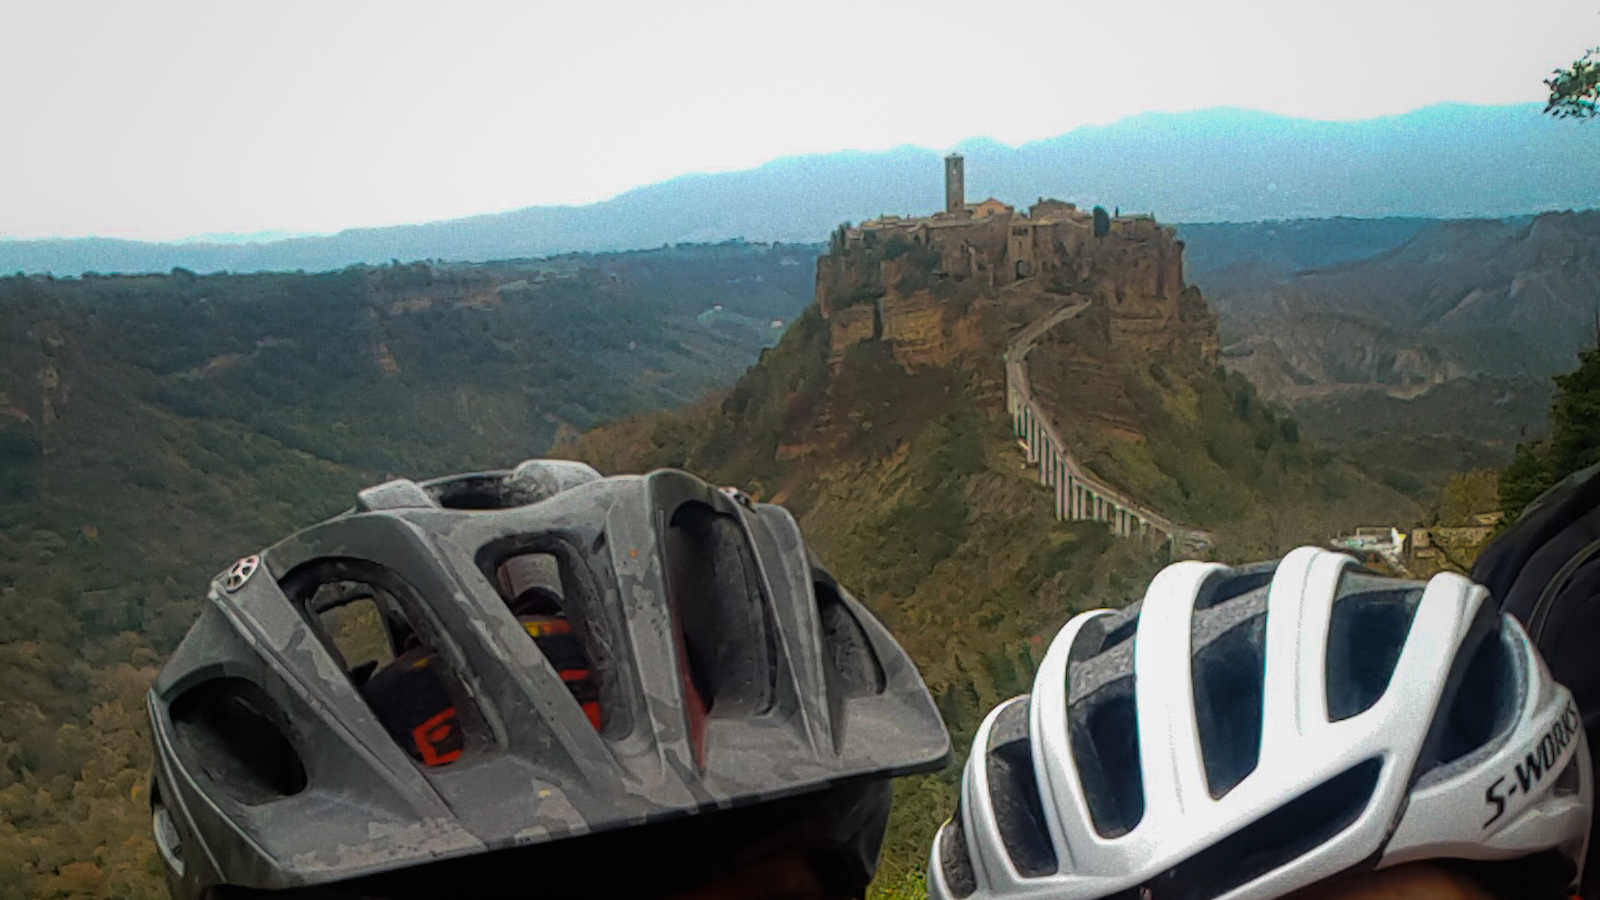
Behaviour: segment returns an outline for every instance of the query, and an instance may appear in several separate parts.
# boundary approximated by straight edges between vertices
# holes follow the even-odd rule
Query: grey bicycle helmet
[[[997,706],[976,734],[956,814],[938,833],[930,859],[930,897],[957,900],[1269,900],[1350,871],[1427,859],[1518,866],[1530,877],[1515,896],[1534,897],[1533,884],[1549,882],[1557,896],[1580,875],[1589,833],[1594,778],[1580,718],[1570,692],[1553,680],[1517,621],[1499,613],[1484,589],[1453,573],[1436,575],[1427,584],[1367,574],[1349,556],[1306,546],[1274,564],[1238,569],[1196,561],[1170,565],[1153,579],[1141,603],[1122,612],[1099,610],[1078,615],[1060,631],[1037,673],[1032,693]]]
[[[888,632],[823,569],[787,512],[674,470],[606,478],[580,463],[534,460],[507,471],[388,483],[361,491],[355,508],[242,560],[211,583],[205,608],[147,695],[154,747],[153,830],[175,900],[297,889],[327,896],[438,896],[469,888],[474,897],[529,893],[510,873],[567,871],[566,884],[622,895],[644,882],[671,885],[674,873],[641,864],[641,852],[694,869],[686,853],[741,852],[796,830],[835,853],[841,893],[859,892],[872,875],[883,834],[890,776],[937,769],[949,755],[947,734],[919,673]]]

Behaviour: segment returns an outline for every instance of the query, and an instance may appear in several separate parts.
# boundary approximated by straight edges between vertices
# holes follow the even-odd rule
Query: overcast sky
[[[0,0],[0,110],[0,237],[97,236],[172,239],[210,233],[304,232],[441,219],[539,204],[588,202],[687,172],[744,168],[793,153],[915,145],[942,149],[973,135],[1020,143],[1145,111],[1235,106],[1315,118],[1347,119],[1399,113],[1439,102],[1510,103],[1543,100],[1542,77],[1600,41],[1600,0],[1525,2],[1362,0],[967,2],[644,2],[370,3],[209,0],[191,3]]]

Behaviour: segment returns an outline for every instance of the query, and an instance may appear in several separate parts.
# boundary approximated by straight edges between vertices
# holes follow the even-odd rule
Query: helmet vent
[[[286,735],[285,719],[278,705],[257,685],[243,678],[226,677],[206,681],[191,687],[173,701],[169,709],[178,741],[186,747],[185,758],[220,790],[240,803],[255,805],[301,793],[308,783],[303,763]]]
[[[526,552],[507,557],[496,568],[496,585],[508,608],[561,679],[570,694],[596,729],[601,730],[608,704],[602,704],[599,689],[600,671],[593,663],[589,648],[592,644],[586,622],[581,615],[574,615],[565,593],[559,559],[554,553]]]
[[[1197,595],[1194,608],[1198,611],[1207,609],[1269,585],[1274,576],[1278,563],[1273,561],[1217,572],[1206,580]]]
[[[1501,632],[1501,616],[1492,602],[1485,602],[1481,606],[1458,650],[1455,662],[1448,676],[1436,716],[1416,769],[1416,776],[1421,777],[1434,769],[1448,765],[1486,747],[1495,737],[1507,734],[1519,703],[1520,685],[1516,663],[1507,648]]]
[[[965,834],[962,804],[958,801],[953,817],[942,831],[940,842],[940,862],[942,875],[953,896],[959,899],[972,895],[977,889],[976,879]]]
[[[1263,640],[1266,617],[1256,616],[1223,633],[1195,651],[1192,660],[1196,722],[1210,792],[1213,798],[1220,798],[1237,786],[1258,764],[1262,733],[1264,675]]]
[[[845,702],[852,698],[872,696],[883,692],[886,682],[884,673],[865,631],[830,579],[815,576],[813,584],[822,639],[821,644],[824,680],[830,704],[830,715],[836,752],[842,750],[844,736]]]
[[[635,722],[627,672],[628,642],[620,611],[605,603],[588,547],[606,548],[601,534],[592,540],[573,541],[574,534],[512,534],[481,547],[476,555],[477,566],[538,649],[550,663],[585,716],[608,738],[623,738]]]
[[[1144,800],[1133,677],[1127,676],[1111,683],[1069,707],[1071,749],[1094,827],[1102,837],[1116,837],[1127,833],[1143,818]]]
[[[283,578],[284,593],[296,604],[389,735],[413,759],[429,767],[454,763],[474,744],[483,744],[487,730],[466,686],[434,634],[417,593],[394,572],[368,561],[342,558],[323,558],[299,566]]]
[[[443,508],[461,510],[498,510],[518,508],[540,502],[566,490],[599,479],[601,474],[584,463],[570,461],[533,459],[525,461],[509,472],[491,472],[458,476],[434,480],[421,485],[424,492]]]
[[[1072,658],[1086,658],[1096,656],[1113,650],[1132,639],[1136,633],[1142,604],[1136,603],[1103,619],[1101,635],[1098,641],[1089,639],[1087,633],[1074,643],[1072,650]]]
[[[424,489],[440,507],[457,510],[498,510],[516,508],[530,504],[536,498],[526,497],[502,475],[472,475],[426,484]]]
[[[775,633],[770,621],[763,588],[748,540],[738,521],[699,501],[686,501],[672,512],[664,538],[668,587],[674,613],[680,623],[691,680],[704,701],[708,715],[737,717],[764,713],[773,703],[776,674]]]
[[[1338,600],[1332,606],[1327,643],[1326,701],[1330,721],[1339,721],[1353,717],[1371,708],[1385,693],[1406,642],[1422,593],[1420,588],[1395,589],[1393,580],[1346,571],[1341,577]]]
[[[1382,768],[1379,758],[1362,761],[1159,875],[1147,885],[1148,895],[1170,900],[1212,900],[1266,874],[1324,844],[1356,821],[1368,805]]]
[[[991,803],[1000,835],[1006,850],[1018,872],[1026,877],[1039,877],[1056,873],[1058,862],[1045,820],[1032,756],[1029,698],[1023,697],[1009,702],[998,715],[991,730],[986,764]]]

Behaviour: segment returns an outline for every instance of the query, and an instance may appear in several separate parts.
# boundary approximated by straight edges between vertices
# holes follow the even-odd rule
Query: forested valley
[[[320,273],[196,274],[0,278],[0,510],[0,822],[0,898],[163,898],[147,803],[149,754],[143,695],[156,668],[194,620],[210,578],[234,560],[353,503],[356,489],[395,476],[421,477],[509,465],[544,452],[554,440],[624,414],[695,401],[730,384],[811,300],[816,247],[732,243],[479,264],[410,263]]]

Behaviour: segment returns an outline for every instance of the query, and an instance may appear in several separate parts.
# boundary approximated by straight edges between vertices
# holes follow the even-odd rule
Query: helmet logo
[[[239,560],[228,570],[224,583],[224,588],[227,593],[233,593],[239,590],[258,569],[261,561],[259,555],[252,555]]]
[[[1515,781],[1509,773],[1495,779],[1485,791],[1485,800],[1493,809],[1492,815],[1482,826],[1487,829],[1506,813],[1508,798],[1520,792],[1526,797],[1533,793],[1545,775],[1553,775],[1581,732],[1582,720],[1574,702],[1570,698],[1563,714],[1552,723],[1527,754],[1522,762],[1513,764]]]

